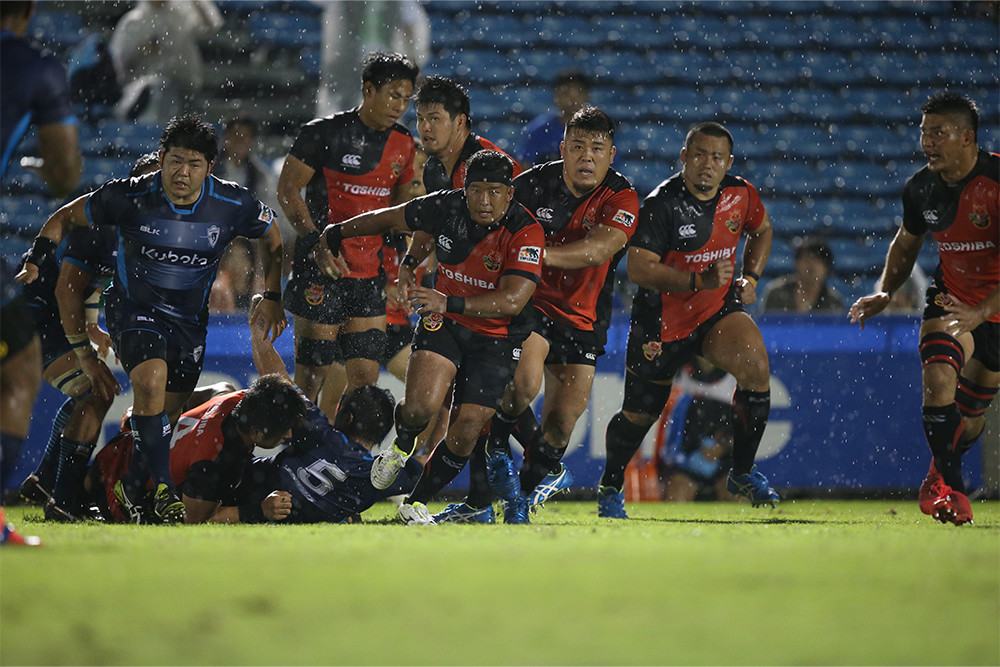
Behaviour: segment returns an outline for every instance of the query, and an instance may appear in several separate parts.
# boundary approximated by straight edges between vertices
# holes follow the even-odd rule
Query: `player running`
[[[889,248],[885,266],[874,293],[856,300],[849,312],[850,321],[863,327],[866,321],[883,311],[909,276],[928,231],[937,243],[940,261],[928,289],[919,333],[922,370],[924,432],[933,457],[929,471],[919,490],[919,509],[942,523],[967,524],[974,520],[961,471],[962,457],[973,446],[985,427],[984,413],[1000,387],[1000,255],[997,226],[1000,216],[1000,156],[977,148],[979,113],[974,101],[963,95],[945,92],[934,95],[922,106],[920,143],[928,163],[908,180],[903,191],[903,222]]]

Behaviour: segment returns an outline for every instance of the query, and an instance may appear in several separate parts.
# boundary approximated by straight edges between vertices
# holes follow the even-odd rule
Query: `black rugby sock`
[[[494,494],[489,484],[488,480],[485,456],[486,436],[481,436],[468,462],[470,474],[470,488],[465,502],[471,507],[479,509],[485,508],[493,502]]]
[[[606,431],[606,449],[607,455],[605,469],[600,482],[601,486],[613,488],[618,491],[622,490],[624,485],[625,469],[640,446],[646,434],[651,426],[644,426],[635,424],[628,420],[622,412],[618,412],[610,421]]]
[[[529,407],[519,416],[517,424],[513,432],[514,437],[523,448],[526,449],[534,445],[541,437],[541,429],[533,410]]]
[[[490,451],[503,451],[509,454],[510,452],[509,440],[512,433],[519,420],[520,415],[511,415],[501,410],[497,410],[490,423],[490,427],[486,445]]]
[[[446,444],[442,442],[434,449],[425,465],[423,473],[407,501],[426,503],[455,478],[466,464],[469,457],[458,455],[450,451]]]
[[[935,466],[947,485],[957,491],[965,493],[961,470],[961,455],[958,444],[963,428],[963,422],[957,404],[952,403],[945,406],[924,406],[922,410],[925,436],[934,457]]]
[[[755,457],[768,420],[770,407],[770,391],[760,392],[737,388],[733,398],[733,475],[749,474],[753,466]]]
[[[60,453],[56,478],[52,491],[52,497],[60,506],[72,509],[72,505],[76,502],[78,490],[81,488],[83,476],[92,451],[95,444],[77,441],[62,437],[60,444]]]
[[[548,474],[555,471],[559,468],[560,460],[565,452],[565,448],[556,448],[551,445],[542,437],[532,446],[525,450],[525,456],[520,475],[521,494],[527,498],[541,480]]]
[[[13,472],[19,456],[24,438],[5,433],[0,433],[0,488],[6,488],[8,485],[8,479]]]

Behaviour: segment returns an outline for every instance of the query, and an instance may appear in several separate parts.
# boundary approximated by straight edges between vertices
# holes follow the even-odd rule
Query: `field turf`
[[[382,664],[578,664],[797,664],[1000,664],[1000,503],[972,503],[977,522],[971,526],[941,526],[918,512],[915,501],[799,501],[771,510],[740,504],[630,504],[630,521],[598,520],[594,502],[550,502],[528,526],[403,526],[386,522],[395,509],[386,503],[367,512],[370,524],[334,526],[197,526],[55,525],[38,521],[38,508],[8,508],[8,516],[25,532],[43,537],[42,549],[0,549],[0,664],[213,664],[217,665]]]

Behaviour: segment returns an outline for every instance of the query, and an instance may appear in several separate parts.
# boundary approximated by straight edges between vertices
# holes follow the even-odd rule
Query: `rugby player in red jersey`
[[[415,439],[443,404],[454,380],[453,417],[442,445],[435,448],[415,489],[400,507],[400,516],[409,523],[433,523],[424,502],[450,482],[464,467],[483,427],[490,420],[513,373],[530,325],[526,309],[540,275],[544,232],[529,212],[513,199],[513,160],[498,151],[481,151],[468,160],[465,189],[438,192],[398,206],[369,213],[327,228],[313,255],[324,272],[336,272],[334,259],[344,238],[391,231],[425,231],[434,243],[437,262],[437,288],[411,287],[406,295],[421,318],[415,333],[406,376],[405,396],[396,408],[396,441],[375,459],[371,478],[375,488],[387,488],[413,452]],[[404,257],[404,266],[418,260]],[[424,256],[430,249],[418,250]]]
[[[414,142],[409,130],[397,122],[409,105],[419,68],[407,57],[396,53],[371,53],[362,69],[362,103],[356,108],[304,124],[284,163],[278,185],[279,204],[298,234],[292,278],[285,289],[283,303],[293,315],[296,351],[295,380],[307,397],[315,403],[332,362],[343,360],[347,371],[346,390],[377,382],[381,359],[385,346],[385,276],[381,266],[382,236],[372,235],[350,240],[344,247],[343,263],[334,276],[323,276],[307,255],[324,226],[407,200],[413,172]]]
[[[928,163],[908,180],[903,191],[903,222],[891,244],[875,293],[858,299],[849,310],[850,321],[864,327],[865,321],[883,311],[909,276],[928,231],[937,243],[941,260],[928,289],[919,335],[923,392],[922,412],[925,435],[933,456],[929,471],[919,490],[919,509],[942,523],[969,524],[974,519],[961,472],[961,459],[984,430],[984,413],[1000,386],[1000,251],[997,244],[1000,219],[1000,156],[977,148],[979,113],[975,103],[966,96],[948,92],[934,95],[922,106],[920,143]]]
[[[696,124],[688,133],[680,155],[682,170],[660,184],[643,202],[637,231],[631,242],[627,262],[629,278],[640,288],[633,302],[626,356],[625,392],[622,409],[611,419],[606,433],[607,459],[598,494],[599,517],[626,518],[623,489],[625,468],[665,405],[676,372],[698,355],[734,376],[738,382],[733,398],[733,466],[726,485],[731,493],[748,497],[754,505],[775,504],[780,498],[753,462],[768,419],[770,404],[770,372],[767,352],[759,329],[743,307],[757,301],[756,284],[770,254],[772,235],[771,222],[755,188],[744,179],[727,174],[733,163],[733,138],[728,130],[716,122]],[[740,237],[747,234],[741,277],[734,281],[734,261]]]

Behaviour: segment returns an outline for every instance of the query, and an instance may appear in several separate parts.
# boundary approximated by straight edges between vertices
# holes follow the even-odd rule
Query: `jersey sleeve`
[[[71,99],[66,72],[62,64],[55,57],[47,56],[40,61],[37,73],[39,79],[37,87],[39,93],[34,102],[32,112],[35,120],[39,126],[54,124],[75,124],[76,118],[71,105]]]
[[[540,281],[542,260],[545,238],[541,225],[534,223],[523,226],[514,234],[508,247],[504,270],[502,275],[515,275],[527,278],[537,283]]]
[[[916,236],[923,236],[927,231],[927,227],[926,222],[920,212],[920,208],[913,195],[914,186],[910,178],[904,187],[902,196],[903,212],[903,220],[902,227],[910,234]]]
[[[318,119],[308,123],[302,127],[291,148],[288,153],[297,158],[315,171],[322,169],[324,162],[324,158],[329,152],[324,133],[320,131],[319,124],[325,121],[322,119]]]
[[[747,181],[744,181],[747,189],[748,203],[748,208],[747,217],[744,229],[751,232],[755,231],[762,225],[766,215],[766,210],[755,187]]]
[[[215,462],[203,460],[196,462],[189,467],[185,481],[181,485],[180,491],[186,496],[199,500],[218,501],[222,500],[218,492],[222,476]]]
[[[602,209],[602,215],[598,223],[621,230],[630,238],[635,234],[640,207],[637,194],[633,188],[621,190],[610,197]]]
[[[277,215],[273,209],[255,198],[247,191],[245,195],[243,205],[245,213],[240,228],[240,235],[253,239],[263,237],[271,225],[277,221]]]
[[[113,249],[108,247],[106,240],[109,236],[95,228],[89,228],[75,227],[68,235],[66,248],[64,253],[63,260],[92,275],[97,274],[101,265],[105,262],[107,257]]]
[[[404,209],[404,214],[407,226],[412,231],[423,231],[433,235],[436,222],[446,216],[448,207],[445,198],[439,193],[433,193],[414,199],[407,203]]]
[[[129,180],[115,179],[104,184],[90,195],[86,202],[85,209],[87,218],[91,226],[117,226],[123,213],[130,207],[130,199],[124,195],[128,194]]]
[[[643,203],[640,209],[638,223],[630,245],[634,247],[649,250],[662,257],[672,248],[672,239],[669,233],[669,214],[664,205],[656,198],[647,198]]]

